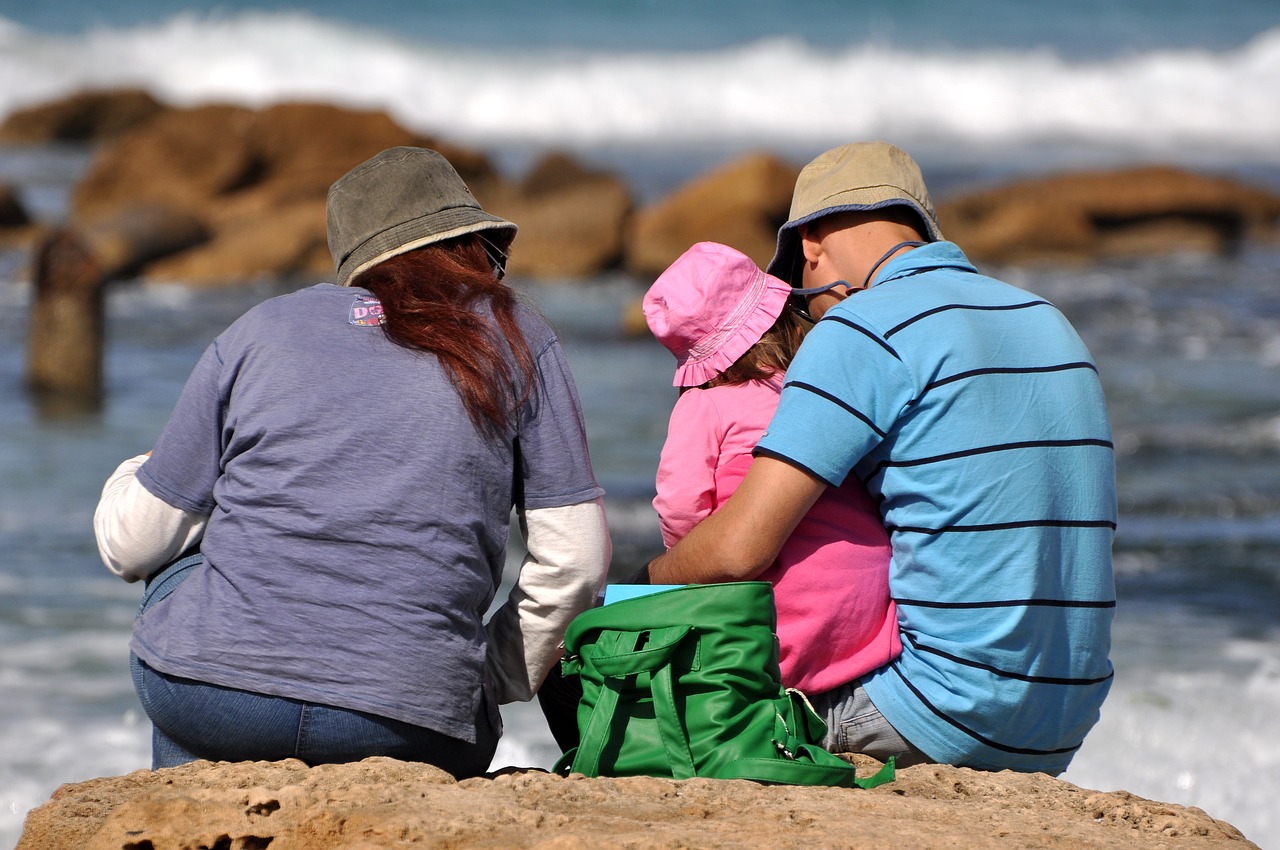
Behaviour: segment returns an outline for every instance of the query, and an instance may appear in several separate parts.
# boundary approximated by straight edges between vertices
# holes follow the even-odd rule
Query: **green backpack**
[[[581,742],[558,761],[555,772],[600,776],[644,775],[677,778],[745,779],[773,783],[871,788],[894,779],[893,760],[869,780],[857,778],[855,767],[820,747],[827,728],[799,691],[784,689],[780,678],[772,585],[762,581],[682,586],[593,608],[574,619],[567,630],[563,673],[580,676],[583,692],[576,714]]]

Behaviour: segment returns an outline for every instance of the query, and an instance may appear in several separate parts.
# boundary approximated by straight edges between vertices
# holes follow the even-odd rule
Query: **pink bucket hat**
[[[729,246],[705,241],[691,247],[659,276],[643,298],[642,307],[650,331],[678,360],[672,385],[681,387],[698,386],[717,377],[752,347],[775,322],[792,294],[790,285],[762,271],[750,258]]]

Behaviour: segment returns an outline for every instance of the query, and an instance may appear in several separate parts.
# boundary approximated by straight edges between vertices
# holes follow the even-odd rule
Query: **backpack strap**
[[[874,776],[866,779],[858,778],[855,766],[830,753],[818,743],[826,733],[826,725],[813,709],[805,695],[797,689],[789,688],[775,702],[775,722],[772,743],[779,753],[777,758],[744,758],[731,761],[715,771],[715,778],[732,779],[748,779],[761,782],[803,785],[871,788],[895,779],[893,758]]]
[[[587,776],[598,776],[600,759],[610,739],[623,678],[648,674],[657,724],[673,778],[691,778],[697,775],[687,738],[676,706],[671,658],[675,651],[691,635],[697,635],[688,625],[630,632],[614,632],[599,643],[606,650],[581,662],[591,664],[604,678],[591,714],[581,734],[579,745],[558,760],[553,770],[558,773],[578,772]]]
[[[674,693],[672,665],[669,661],[651,675],[650,684],[656,721],[673,778],[678,779],[692,778],[698,775],[690,748],[686,726],[679,714]]]
[[[872,777],[858,778],[854,766],[825,751],[804,743],[793,753],[794,759],[779,758],[775,759],[760,758],[738,759],[728,763],[714,773],[716,779],[744,779],[767,783],[819,786],[854,787],[868,789],[893,781],[896,775],[893,757]]]

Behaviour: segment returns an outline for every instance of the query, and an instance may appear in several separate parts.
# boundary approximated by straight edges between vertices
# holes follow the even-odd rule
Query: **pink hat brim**
[[[764,282],[759,299],[739,326],[732,332],[712,351],[701,357],[689,356],[678,363],[673,379],[673,386],[680,387],[700,386],[714,379],[730,367],[757,342],[774,324],[785,308],[792,291],[789,285],[776,277],[761,272]]]

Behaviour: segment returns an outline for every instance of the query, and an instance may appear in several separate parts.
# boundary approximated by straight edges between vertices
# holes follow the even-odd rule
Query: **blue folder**
[[[680,588],[685,585],[655,585],[633,584],[610,584],[605,587],[604,604],[615,602],[647,595],[658,592]]]

